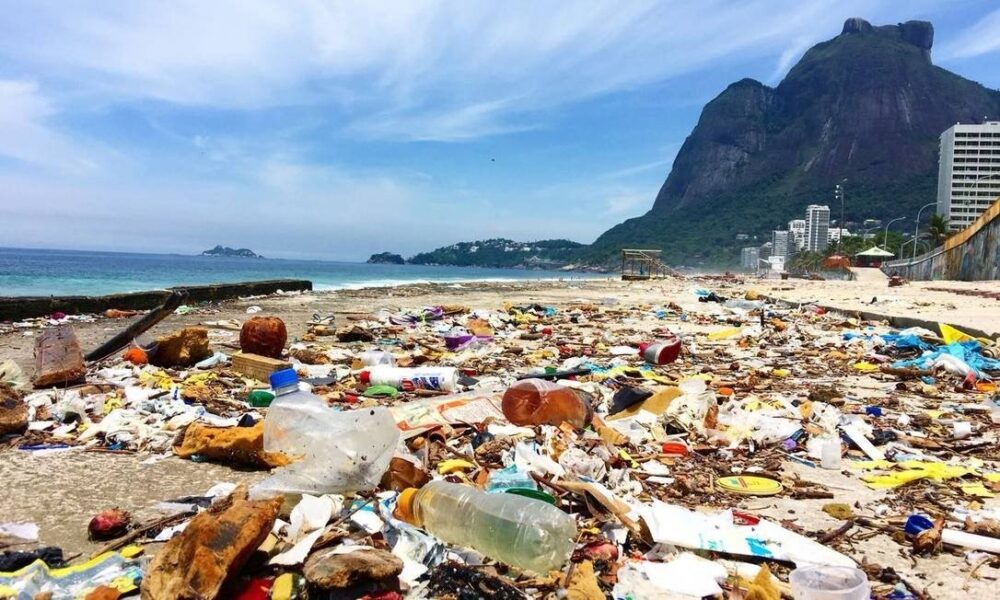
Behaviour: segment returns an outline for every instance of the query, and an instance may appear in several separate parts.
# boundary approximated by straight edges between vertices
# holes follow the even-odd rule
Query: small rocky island
[[[368,264],[392,264],[401,265],[406,264],[406,260],[401,255],[388,252],[383,252],[371,255],[367,261]]]
[[[217,256],[232,257],[255,258],[265,258],[262,256],[257,254],[251,250],[246,248],[240,248],[236,249],[229,247],[225,247],[221,245],[218,245],[213,248],[202,252],[199,256]]]

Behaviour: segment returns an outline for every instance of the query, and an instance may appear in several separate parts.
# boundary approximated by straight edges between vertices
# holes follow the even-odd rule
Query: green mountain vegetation
[[[580,243],[562,239],[527,242],[516,242],[508,239],[498,238],[480,241],[459,243],[416,255],[407,261],[412,264],[490,267],[497,268],[529,268],[540,269],[561,267],[571,263],[583,247]]]
[[[264,258],[263,256],[259,255],[247,248],[240,248],[236,249],[229,247],[225,247],[221,245],[218,245],[211,249],[203,251],[200,255],[203,256],[218,256],[233,257],[256,258]]]
[[[369,264],[396,264],[401,265],[407,263],[401,255],[388,252],[381,252],[383,253],[372,254],[366,262]]]

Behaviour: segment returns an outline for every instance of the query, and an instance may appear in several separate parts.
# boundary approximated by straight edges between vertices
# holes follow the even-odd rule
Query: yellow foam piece
[[[730,338],[739,335],[742,330],[738,327],[732,327],[708,334],[707,339],[709,340],[716,341]]]

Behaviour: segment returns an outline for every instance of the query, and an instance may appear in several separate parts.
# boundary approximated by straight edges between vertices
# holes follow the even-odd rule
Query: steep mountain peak
[[[611,229],[594,243],[595,254],[619,244],[648,244],[665,249],[669,260],[705,258],[709,250],[717,256],[733,245],[736,233],[763,234],[801,213],[808,204],[828,202],[834,185],[847,179],[849,193],[846,209],[848,220],[894,216],[934,199],[939,134],[955,122],[977,122],[985,115],[1000,115],[1000,94],[930,63],[934,31],[931,23],[919,20],[877,27],[858,17],[846,20],[840,35],[811,47],[774,89],[750,78],[733,83],[706,104],[695,127],[682,146],[649,214]],[[700,232],[701,238],[695,243],[691,232]]]
[[[840,35],[845,36],[863,34],[878,34],[890,37],[895,37],[928,53],[932,49],[934,34],[933,24],[927,21],[912,20],[894,25],[881,26],[876,28],[864,19],[857,17],[847,18],[844,24]]]
[[[872,25],[865,19],[857,17],[847,18],[844,24],[841,35],[856,33],[863,33],[872,32],[874,29]]]

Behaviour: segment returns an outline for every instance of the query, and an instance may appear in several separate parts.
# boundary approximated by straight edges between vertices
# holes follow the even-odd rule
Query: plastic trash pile
[[[4,411],[0,423],[6,452],[110,451],[260,470],[252,486],[225,486],[165,503],[161,520],[121,525],[93,559],[67,566],[52,554],[29,550],[45,535],[25,524],[0,524],[0,596],[115,598],[139,593],[145,598],[492,598],[812,598],[836,590],[844,598],[919,598],[919,585],[870,559],[859,545],[872,538],[905,554],[953,553],[995,568],[1000,565],[1000,493],[998,345],[949,326],[899,331],[808,306],[788,308],[721,284],[660,305],[630,305],[615,301],[563,305],[435,306],[338,318],[317,316],[305,331],[288,331],[279,319],[205,323],[208,330],[241,328],[242,352],[207,348],[199,331],[132,343],[109,358],[88,364],[82,382],[34,391],[18,365],[0,365]],[[788,508],[816,500],[834,521],[798,520]]]

